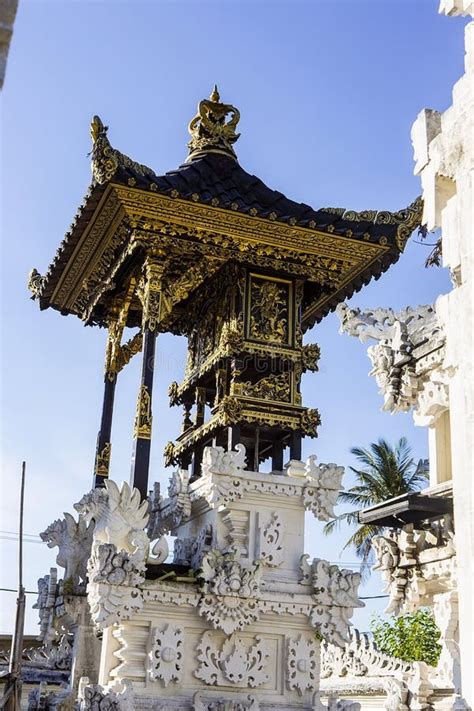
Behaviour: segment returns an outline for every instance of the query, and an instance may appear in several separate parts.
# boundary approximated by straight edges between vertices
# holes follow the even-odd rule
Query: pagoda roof
[[[187,161],[174,170],[159,176],[150,168],[134,161],[111,146],[107,134],[107,130],[98,117],[94,117],[90,128],[93,140],[92,163],[93,181],[74,219],[45,275],[41,276],[36,270],[31,271],[29,286],[41,309],[52,307],[64,313],[79,313],[56,296],[65,271],[69,269],[86,232],[97,222],[107,196],[114,187],[125,186],[137,191],[178,200],[244,215],[262,225],[262,220],[287,228],[289,236],[291,228],[301,228],[318,234],[330,236],[339,251],[343,249],[349,254],[357,250],[357,243],[382,247],[376,259],[371,256],[366,265],[328,299],[312,320],[318,320],[372,278],[376,278],[397,260],[413,230],[421,224],[422,202],[418,197],[408,208],[395,212],[370,210],[359,212],[342,208],[321,207],[317,209],[290,199],[280,192],[270,188],[259,178],[247,172],[239,165],[229,141],[206,144],[201,133],[198,141],[194,137],[190,144],[191,151]],[[254,229],[258,235],[259,224],[255,224]]]

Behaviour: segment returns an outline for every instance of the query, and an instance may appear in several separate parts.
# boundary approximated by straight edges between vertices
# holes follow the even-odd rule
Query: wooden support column
[[[94,472],[93,488],[104,487],[109,474],[111,447],[111,432],[116,381],[117,377],[115,373],[106,372],[104,380],[104,391],[102,412],[100,428],[97,439],[97,443]]]
[[[283,444],[279,439],[273,443],[272,452],[272,471],[279,472],[283,472],[283,460],[284,448]]]
[[[151,258],[147,258],[144,269],[143,316],[142,324],[143,336],[142,370],[135,417],[131,475],[131,485],[139,490],[143,499],[147,498],[148,492],[149,464],[150,460],[152,424],[152,398],[156,340],[158,329],[161,288],[161,279],[163,271],[163,264]]]
[[[301,432],[293,431],[291,435],[290,444],[290,459],[293,460],[301,461],[302,447],[302,437]]]

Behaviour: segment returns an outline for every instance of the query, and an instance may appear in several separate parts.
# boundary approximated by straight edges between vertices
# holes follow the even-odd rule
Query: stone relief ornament
[[[445,337],[434,307],[430,305],[413,308],[409,307],[397,313],[390,309],[381,308],[370,310],[351,309],[345,304],[340,304],[336,310],[341,321],[340,332],[357,337],[363,342],[373,339],[378,343],[369,347],[367,352],[372,364],[370,375],[374,376],[384,399],[383,409],[391,412],[406,411],[413,407],[415,424],[431,426],[449,406],[448,375],[444,368]]]
[[[121,619],[127,619],[135,612],[141,609],[143,602],[142,592],[137,588],[145,579],[144,568],[135,566],[132,555],[124,551],[117,551],[115,544],[100,544],[92,553],[88,568],[89,574],[88,599],[92,620],[97,628],[102,629],[107,627]]]
[[[72,584],[73,588],[77,589],[80,585],[85,586],[87,573],[87,561],[90,555],[94,525],[91,521],[88,526],[85,520],[80,514],[77,523],[71,514],[64,512],[64,518],[56,520],[45,529],[40,535],[41,539],[51,548],[58,547],[56,563],[65,569],[64,579]]]
[[[260,614],[259,604],[261,572],[259,560],[255,563],[245,566],[241,563],[237,554],[233,552],[223,554],[217,550],[211,550],[203,556],[201,571],[199,577],[202,593],[199,603],[199,613],[207,619],[216,628],[222,629],[226,634],[231,634],[238,629],[242,629],[258,619]]]
[[[311,455],[307,461],[305,471],[308,482],[302,492],[305,508],[313,513],[318,520],[327,521],[334,517],[334,507],[336,504],[342,484],[342,479],[344,472],[344,467],[332,463],[316,465],[316,455]]]
[[[133,694],[132,685],[130,681],[126,680],[104,687],[98,684],[89,684],[89,677],[81,677],[78,690],[78,698],[74,707],[74,711],[134,711]]]
[[[246,464],[246,450],[244,445],[239,443],[235,446],[235,451],[227,451],[222,447],[204,447],[202,463],[202,475],[205,476],[210,473],[217,474],[223,474],[233,476],[238,476],[244,471]]]
[[[373,640],[368,634],[359,632],[356,628],[350,628],[348,638],[343,647],[339,647],[324,640],[321,644],[321,669],[320,674],[321,678],[342,677],[374,677],[397,676],[401,678],[411,673],[413,669],[413,663],[402,660],[383,653],[378,650]]]
[[[303,555],[301,561],[301,568],[303,575],[301,583],[309,585],[312,591],[311,595],[315,603],[310,615],[311,623],[325,639],[341,646],[347,641],[351,617],[355,607],[363,607],[364,603],[357,596],[358,588],[361,578],[360,574],[345,570],[322,559],[314,559],[310,565],[308,561],[309,555]]]
[[[315,638],[314,634],[306,633],[302,633],[295,637],[289,637],[287,640],[287,685],[289,689],[297,689],[300,695],[304,694],[306,690],[316,690],[318,683],[319,643]]]
[[[44,643],[50,642],[56,635],[54,628],[54,620],[56,599],[58,583],[57,578],[57,568],[50,568],[50,574],[38,579],[38,596],[33,608],[38,610],[40,630],[39,637]]]
[[[251,695],[247,695],[243,701],[233,699],[225,700],[220,699],[216,700],[209,699],[205,701],[202,692],[196,692],[193,698],[193,711],[260,711],[260,706],[257,699]]]
[[[277,512],[272,512],[268,521],[260,527],[259,548],[259,557],[263,564],[269,567],[278,567],[283,563],[284,557],[283,543],[284,529],[280,516]]]
[[[123,551],[130,554],[132,562],[139,568],[143,568],[148,558],[150,542],[145,530],[148,520],[148,501],[141,501],[140,492],[135,488],[131,489],[127,482],[123,482],[121,490],[112,479],[106,479],[104,488],[97,488],[82,497],[81,501],[73,506],[89,523],[93,518],[95,524],[92,550],[97,549],[99,545],[105,543],[115,545],[117,551]]]
[[[244,688],[255,688],[268,681],[268,675],[265,670],[270,653],[264,640],[261,636],[256,636],[250,640],[244,639],[235,634],[227,638],[222,642],[220,636],[208,631],[203,634],[197,647],[199,666],[194,675],[209,685],[222,686],[233,685]]]
[[[183,650],[184,638],[183,631],[179,628],[171,624],[165,624],[162,629],[154,628],[151,634],[151,642],[149,656],[150,661],[149,672],[150,678],[155,681],[160,679],[166,688],[172,682],[180,682],[182,678],[183,668]]]
[[[455,585],[455,550],[452,518],[447,515],[440,519],[432,522],[424,530],[416,531],[412,525],[408,524],[398,531],[392,531],[374,538],[372,543],[376,558],[375,570],[379,570],[386,585],[385,590],[389,595],[389,604],[385,611],[392,613],[411,612],[421,604],[433,604],[433,596],[441,585],[443,592],[451,590]],[[431,584],[436,580],[436,588]]]

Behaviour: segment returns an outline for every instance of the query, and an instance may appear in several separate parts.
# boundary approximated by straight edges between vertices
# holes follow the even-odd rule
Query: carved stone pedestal
[[[363,605],[356,595],[361,576],[318,559],[310,562],[304,554],[304,516],[307,509],[323,521],[332,516],[344,469],[335,465],[317,465],[312,457],[307,463],[291,462],[284,474],[264,474],[245,471],[245,449],[239,445],[234,453],[218,448],[205,449],[201,476],[190,485],[187,471],[174,473],[166,501],[156,491],[148,531],[152,539],[169,531],[175,537],[174,564],[163,565],[148,557],[144,576],[136,553],[120,550],[114,541],[138,540],[129,491],[109,513],[104,506],[104,491],[92,493],[81,502],[83,515],[96,518],[95,535],[89,569],[88,595],[95,623],[103,632],[99,684],[106,690],[109,685],[127,680],[133,684],[134,709],[232,710],[297,709],[301,711],[319,708],[320,637],[340,646],[348,639],[349,623],[354,607]],[[108,559],[103,554],[106,547],[113,549]],[[101,507],[93,502],[101,498]]]

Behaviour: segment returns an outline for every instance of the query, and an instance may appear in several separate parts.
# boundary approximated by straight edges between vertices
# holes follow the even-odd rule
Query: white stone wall
[[[474,216],[474,193],[473,189],[474,169],[473,149],[474,145],[474,22],[470,22],[465,29],[465,75],[454,85],[452,105],[443,113],[425,109],[419,114],[412,131],[416,162],[415,173],[421,177],[424,202],[424,220],[429,230],[441,228],[443,265],[450,269],[454,289],[450,293],[439,297],[436,303],[436,311],[446,337],[444,368],[449,374],[449,407],[452,473],[456,537],[458,542],[457,559],[462,695],[469,707],[474,707],[474,676],[472,672],[474,653],[474,603],[472,566],[474,558],[474,380],[473,366],[474,336],[473,326],[474,312],[473,252],[474,248],[473,220]],[[470,0],[441,0],[440,11],[450,15],[473,15],[474,5]]]

